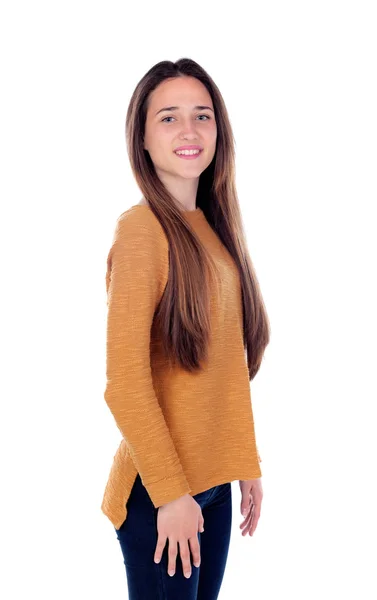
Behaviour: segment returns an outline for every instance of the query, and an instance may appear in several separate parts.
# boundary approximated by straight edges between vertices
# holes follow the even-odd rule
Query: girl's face
[[[165,80],[149,95],[144,137],[144,147],[149,153],[157,173],[162,172],[177,178],[190,179],[198,179],[200,175],[208,166],[214,157],[216,146],[217,130],[213,104],[209,93],[204,85],[196,78],[189,76],[185,76]],[[194,158],[182,158],[174,151],[181,146],[199,146],[202,151]]]

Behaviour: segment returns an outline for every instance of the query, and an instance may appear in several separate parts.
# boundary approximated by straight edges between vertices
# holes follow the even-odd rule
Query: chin
[[[191,172],[187,172],[183,171],[184,172],[175,173],[184,179],[197,179],[202,174],[203,170],[204,169],[202,169],[194,171],[193,169]]]

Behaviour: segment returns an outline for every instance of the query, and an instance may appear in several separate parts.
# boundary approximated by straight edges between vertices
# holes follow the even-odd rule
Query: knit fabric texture
[[[122,437],[113,459],[100,508],[118,530],[127,517],[127,502],[138,472],[155,508],[189,493],[193,496],[214,486],[237,480],[247,480],[261,477],[260,460],[256,444],[250,387],[243,336],[241,288],[238,270],[232,257],[208,222],[201,208],[183,212],[184,216],[216,263],[221,275],[221,294],[213,287],[210,316],[211,332],[208,359],[200,371],[191,373],[176,365],[172,367],[167,360],[154,320],[154,314],[166,285],[169,272],[169,244],[162,226],[148,205],[137,204],[122,213],[117,220],[112,244],[107,259],[106,285],[107,297],[106,385],[104,397]]]

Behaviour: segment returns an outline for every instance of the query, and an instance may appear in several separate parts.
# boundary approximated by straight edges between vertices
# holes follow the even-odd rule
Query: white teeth
[[[180,154],[189,155],[199,154],[200,150],[182,150],[180,151],[176,151],[176,154]]]

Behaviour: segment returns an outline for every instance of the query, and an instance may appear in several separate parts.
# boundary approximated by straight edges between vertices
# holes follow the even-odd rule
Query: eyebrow
[[[167,111],[179,110],[180,107],[176,106],[171,106],[169,107],[165,107],[156,112],[156,114],[155,116],[159,114],[160,112]],[[212,108],[208,106],[200,105],[198,105],[194,107],[194,110],[203,110],[208,109],[214,112]]]

